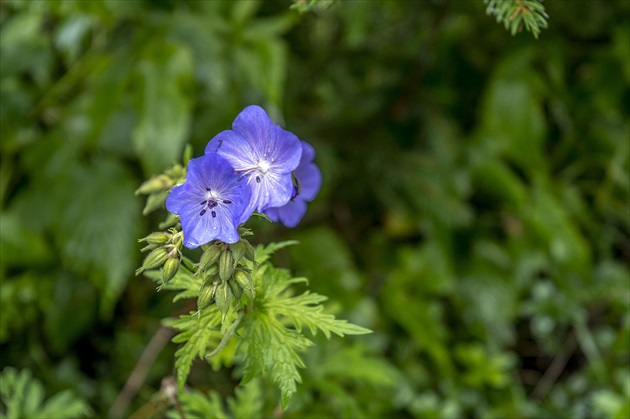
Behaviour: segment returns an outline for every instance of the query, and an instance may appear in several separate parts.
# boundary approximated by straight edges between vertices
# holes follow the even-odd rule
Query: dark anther
[[[203,209],[200,213],[199,215],[202,216],[206,213],[206,209]]]
[[[213,211],[211,211],[211,214],[213,218],[216,218],[216,213],[213,209]]]
[[[201,205],[205,205],[207,202],[208,201],[203,201],[199,204]]]
[[[223,200],[223,203],[227,204],[231,204],[233,202],[229,200]]]
[[[208,207],[211,209],[219,205],[218,204],[216,201],[212,200],[208,200]]]
[[[261,182],[260,176],[256,176],[256,180],[258,184],[259,183]]]
[[[210,192],[211,190],[211,189],[206,187],[206,191]]]

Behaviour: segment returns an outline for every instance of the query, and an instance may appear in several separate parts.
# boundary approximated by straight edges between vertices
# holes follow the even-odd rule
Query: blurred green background
[[[180,160],[185,143],[193,144],[195,155],[247,105],[261,104],[276,122],[314,145],[324,180],[322,191],[297,229],[252,221],[258,243],[297,238],[301,244],[279,252],[276,262],[310,279],[310,290],[330,296],[329,306],[341,317],[373,330],[373,335],[322,340],[304,356],[303,382],[284,417],[630,417],[630,125],[630,1],[545,1],[550,26],[537,39],[525,31],[513,37],[485,13],[483,1],[326,1],[304,15],[290,8],[290,1],[0,1],[1,244],[0,365],[4,369],[0,413],[11,403],[23,403],[25,413],[57,393],[58,415],[105,417],[163,318],[194,309],[194,303],[172,303],[172,293],[156,293],[152,281],[132,274],[143,258],[136,240],[154,230],[165,213],[141,217],[143,201],[133,193],[142,181]],[[139,411],[163,417],[165,407],[152,407],[163,378],[172,374],[175,344],[169,342],[160,353],[124,415]],[[190,387],[231,398],[239,379],[232,366],[216,371],[200,360],[189,379]],[[257,396],[263,416],[272,416],[279,398],[271,385]],[[33,375],[30,387],[15,389],[15,371]]]

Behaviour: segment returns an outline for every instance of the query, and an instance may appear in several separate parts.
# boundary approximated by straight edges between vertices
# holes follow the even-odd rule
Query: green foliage
[[[523,26],[537,38],[542,28],[547,28],[548,24],[547,22],[548,16],[542,3],[544,0],[484,0],[487,6],[486,11],[488,15],[494,15],[498,23],[503,23],[506,29],[510,30],[511,34],[514,35],[522,30]]]
[[[327,8],[334,4],[337,0],[292,0],[293,4],[291,5],[291,9],[294,9],[301,13],[303,13],[315,10],[319,10]]]
[[[182,390],[193,362],[197,357],[211,359],[215,353],[210,354],[209,348],[219,345],[220,338],[229,339],[234,330],[241,339],[235,349],[243,369],[243,385],[256,377],[268,374],[281,390],[281,406],[286,409],[301,380],[298,368],[306,367],[298,354],[314,344],[302,334],[302,327],[306,325],[314,336],[318,328],[328,339],[333,332],[339,336],[370,333],[367,329],[337,319],[331,314],[324,313],[322,303],[326,297],[306,291],[299,296],[294,296],[291,285],[306,281],[302,278],[292,278],[287,270],[275,268],[269,261],[269,257],[277,250],[295,243],[283,242],[257,247],[256,252],[257,267],[253,276],[256,293],[255,298],[245,312],[238,315],[232,310],[225,322],[217,304],[174,320],[168,320],[167,324],[180,332],[172,341],[185,344],[175,353],[178,385]],[[199,292],[199,281],[195,281],[191,273],[181,268],[170,283],[164,285],[164,289],[186,289],[174,297],[193,296]],[[153,280],[159,280],[159,275],[153,274]]]
[[[348,323],[344,320],[338,320],[329,314],[322,313],[324,307],[319,304],[327,298],[307,292],[297,297],[293,297],[291,290],[287,288],[292,284],[303,282],[303,278],[292,278],[286,270],[274,268],[268,262],[257,269],[254,278],[257,292],[255,314],[250,320],[246,318],[242,342],[244,353],[244,375],[243,382],[247,382],[257,375],[269,373],[274,381],[280,388],[282,396],[281,403],[283,408],[287,407],[296,389],[296,383],[301,381],[297,367],[305,367],[297,354],[313,344],[301,334],[302,326],[307,325],[313,335],[318,328],[326,337],[330,337],[331,332],[341,336],[345,334],[360,334],[369,333],[369,330]],[[272,249],[266,249],[261,253],[268,255]]]
[[[300,334],[286,328],[275,319],[262,314],[252,319],[251,323],[245,323],[243,351],[247,354],[244,358],[244,372],[243,383],[247,383],[257,375],[269,374],[274,382],[279,388],[281,392],[281,405],[285,410],[297,389],[297,385],[301,380],[298,368],[304,368],[305,366],[298,354],[300,352],[311,346],[312,342]]]
[[[19,370],[6,366],[0,375],[0,395],[2,403],[1,418],[39,418],[84,417],[92,411],[85,402],[74,395],[72,391],[68,390],[59,393],[45,400],[45,391],[41,382],[33,378],[29,370]]]
[[[177,360],[175,364],[177,371],[177,379],[180,390],[183,388],[193,362],[196,357],[204,357],[209,352],[207,348],[217,345],[220,340],[221,334],[219,330],[215,330],[221,323],[221,314],[216,305],[214,305],[196,314],[184,315],[178,319],[166,324],[181,332],[172,340],[176,343],[185,343],[175,354]]]
[[[227,406],[224,405],[219,394],[212,391],[207,394],[198,391],[186,392],[181,394],[180,401],[182,409],[186,417],[195,418],[205,418],[209,416],[217,418],[255,418],[263,416],[262,412],[263,404],[261,383],[256,378],[246,385],[239,387],[235,390],[235,397],[229,397],[226,401]],[[175,419],[180,417],[180,413],[172,409],[167,417]]]
[[[191,88],[193,67],[191,53],[181,45],[158,38],[153,38],[143,50],[137,64],[138,80],[135,84],[137,88],[134,99],[137,104],[139,119],[132,135],[134,148],[137,153],[144,158],[142,162],[147,173],[155,173],[174,162],[172,157],[180,155],[187,137],[190,124],[190,97],[186,92]]]
[[[263,1],[5,1],[0,6],[0,364],[36,372],[48,396],[70,389],[94,409],[93,417],[105,417],[146,349],[158,352],[124,416],[158,400],[162,379],[173,373],[173,356],[180,348],[179,370],[191,369],[179,399],[188,416],[274,416],[281,396],[267,362],[298,358],[284,376],[286,389],[296,388],[284,417],[628,417],[630,340],[629,257],[630,253],[629,28],[630,3],[588,1],[571,8],[564,2]],[[143,202],[132,193],[146,179],[179,160],[187,142],[198,156],[213,135],[230,127],[235,115],[250,103],[264,106],[276,121],[314,145],[323,175],[322,190],[298,228],[292,230],[254,218],[254,244],[296,239],[301,243],[270,256],[262,246],[255,251],[263,272],[278,281],[277,295],[266,302],[278,314],[274,324],[265,305],[251,303],[246,292],[222,325],[215,308],[196,313],[195,302],[202,280],[191,273],[199,252],[183,258],[178,274],[162,287],[162,272],[147,271],[153,282],[133,274],[143,261],[136,238],[149,235],[164,218],[165,189],[149,206],[146,219],[140,216]],[[238,398],[248,349],[243,338],[247,331],[260,341],[297,342],[279,355],[259,354],[252,371],[266,370],[243,388],[249,395],[232,407],[227,400]],[[155,348],[152,337],[164,317],[178,320],[188,341]],[[375,332],[356,339],[326,339],[325,333],[310,334],[314,320],[329,322],[328,334],[357,323]],[[219,347],[229,327],[238,326],[211,361],[198,360]],[[509,35],[520,27],[542,37]],[[508,30],[483,13],[489,6]],[[282,307],[299,302],[299,313]],[[198,404],[186,411],[189,397]]]

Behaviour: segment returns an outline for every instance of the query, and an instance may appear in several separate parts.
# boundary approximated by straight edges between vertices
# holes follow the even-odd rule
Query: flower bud
[[[228,281],[232,275],[234,271],[234,261],[233,256],[231,251],[227,250],[222,252],[219,258],[219,275],[222,281]]]
[[[166,220],[157,226],[161,229],[167,229],[167,228],[175,226],[179,221],[179,216],[176,215],[172,213],[169,213],[166,218]]]
[[[205,280],[213,280],[217,279],[218,281],[218,278],[214,278],[217,276],[219,268],[216,264],[210,266],[205,272],[197,271],[203,274],[204,281]]]
[[[179,164],[176,164],[171,167],[165,170],[166,177],[169,177],[173,179],[177,179],[184,178],[186,174],[186,170],[183,166]]]
[[[245,254],[244,256],[250,261],[255,264],[256,264],[255,259],[255,251],[253,247],[249,242],[249,241],[245,239],[241,239],[241,240],[245,245]]]
[[[236,299],[240,301],[244,291],[235,281],[228,281],[228,284],[233,295]]]
[[[234,261],[234,265],[238,264],[241,258],[245,255],[246,251],[246,244],[241,240],[233,244],[229,245],[230,249],[231,249]]]
[[[180,264],[180,261],[178,257],[171,257],[165,261],[163,269],[162,274],[162,278],[164,285],[173,278],[177,272]]]
[[[223,281],[223,283],[218,284],[216,291],[215,299],[217,307],[223,315],[223,322],[227,313],[231,305],[233,295],[231,290],[227,283]]]
[[[147,256],[144,260],[141,268],[136,271],[136,276],[146,270],[155,269],[161,267],[168,258],[168,254],[167,250],[162,247],[153,250]]]
[[[153,193],[149,195],[145,206],[142,212],[143,215],[146,215],[159,208],[163,207],[164,204],[169,193],[168,191],[163,191],[161,192]]]
[[[163,191],[169,190],[174,184],[172,179],[165,175],[158,175],[152,177],[143,183],[141,185],[135,192],[135,195],[144,194],[150,194]]]
[[[139,250],[142,252],[144,252],[148,250],[152,250],[161,246],[154,244],[150,244]]]
[[[171,240],[172,236],[171,234],[163,232],[154,232],[143,238],[138,240],[140,242],[144,241],[149,244],[158,245],[165,245]]]
[[[238,269],[234,272],[233,279],[240,288],[248,290],[253,290],[254,286],[253,281],[250,274],[242,270]]]
[[[199,270],[205,271],[218,260],[221,254],[222,250],[222,244],[214,245],[205,250],[200,259],[199,266]]]
[[[197,304],[198,310],[202,310],[211,304],[215,299],[216,294],[217,290],[218,282],[209,280],[203,282],[199,292]]]
[[[183,166],[187,166],[189,161],[192,159],[193,155],[193,150],[192,146],[189,142],[185,147],[183,155]]]

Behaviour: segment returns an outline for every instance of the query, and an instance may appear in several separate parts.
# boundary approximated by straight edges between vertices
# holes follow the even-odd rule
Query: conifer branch
[[[498,23],[503,23],[506,29],[510,30],[511,34],[514,35],[522,30],[523,26],[537,38],[543,28],[548,28],[548,17],[542,4],[543,0],[484,0],[486,7],[486,14],[495,16]]]

